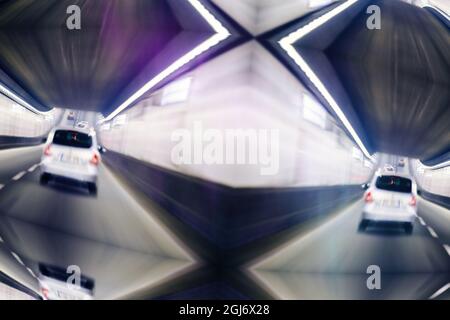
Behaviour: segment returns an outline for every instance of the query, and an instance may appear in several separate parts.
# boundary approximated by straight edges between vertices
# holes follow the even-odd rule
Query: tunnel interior
[[[75,3],[84,11],[81,32],[74,32],[66,27],[66,9],[74,1],[3,1],[0,5],[0,68],[2,72],[2,81],[32,101],[42,110],[54,108],[67,108],[102,112],[118,105],[141,87],[147,80],[159,72],[178,55],[186,51],[209,36],[211,28],[196,17],[197,13],[185,4],[179,4],[175,1],[126,1],[79,1]],[[179,12],[183,12],[182,19]],[[140,76],[144,72],[145,78]]]
[[[429,159],[449,152],[450,133],[448,127],[450,122],[449,95],[449,85],[450,60],[448,53],[450,49],[448,28],[442,23],[434,18],[430,13],[405,3],[394,1],[380,1],[375,3],[382,11],[382,29],[374,31],[365,27],[367,16],[364,12],[355,18],[352,22],[326,50],[326,54],[337,72],[364,127],[377,151],[402,155],[414,158]]]
[[[0,4],[0,296],[5,295],[3,284],[36,299],[226,299],[448,299],[449,290],[443,290],[450,280],[450,85],[450,32],[444,16],[445,0],[430,0],[428,9],[420,0],[273,1],[185,0],[2,0]],[[84,292],[65,288],[65,270],[80,268],[85,284]],[[383,271],[383,291],[367,290],[367,269],[375,264]],[[66,24],[70,4],[81,9],[81,30],[70,30]],[[367,28],[368,6],[380,8],[382,29]]]

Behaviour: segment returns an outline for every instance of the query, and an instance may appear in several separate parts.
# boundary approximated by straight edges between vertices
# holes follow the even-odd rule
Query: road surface
[[[372,225],[364,233],[358,230],[363,204],[362,200],[352,204],[320,226],[301,235],[258,260],[252,267],[252,276],[276,298],[287,299],[427,299],[440,289],[450,283],[450,249],[448,248],[450,233],[449,225],[450,211],[423,199],[418,199],[418,219],[414,226],[413,234],[407,235],[399,225]],[[369,290],[365,284],[368,278],[367,269],[369,265],[378,265],[381,271],[381,290]]]
[[[70,265],[78,265],[82,273],[95,280],[95,299],[124,297],[137,290],[143,290],[172,278],[193,267],[193,259],[186,249],[169,230],[164,227],[152,213],[157,207],[144,208],[134,199],[131,191],[125,188],[106,166],[101,165],[99,170],[98,191],[96,195],[90,195],[85,187],[81,185],[56,183],[52,182],[46,186],[39,185],[39,164],[42,151],[42,146],[0,150],[0,269],[13,278],[37,291],[38,263],[44,263],[58,266],[65,269]]]

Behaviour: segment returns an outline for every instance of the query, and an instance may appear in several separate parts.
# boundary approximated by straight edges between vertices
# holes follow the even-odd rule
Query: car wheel
[[[413,230],[413,224],[411,223],[405,223],[404,225],[404,229],[407,234],[411,234]]]
[[[358,230],[361,231],[365,231],[369,224],[369,220],[364,219],[360,222]]]
[[[94,194],[94,196],[97,192],[97,188],[96,183],[88,183],[88,189],[90,194]]]
[[[50,174],[46,173],[42,173],[40,177],[40,182],[42,185],[46,185],[49,181],[51,177]]]

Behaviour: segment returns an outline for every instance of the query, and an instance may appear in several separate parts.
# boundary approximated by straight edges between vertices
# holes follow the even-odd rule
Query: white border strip
[[[299,53],[294,47],[293,44],[309,33],[322,25],[357,2],[357,0],[349,0],[338,6],[321,16],[310,22],[294,32],[291,33],[279,41],[280,45],[311,81],[332,108],[340,120],[344,125],[366,157],[374,163],[374,159],[364,145],[349,121],[339,106],[325,86]]]
[[[213,16],[199,0],[185,0],[190,3],[215,31],[215,34],[209,38],[192,50],[174,62],[167,68],[157,75],[131,96],[104,119],[98,122],[100,123],[111,120],[128,107],[148,91],[162,81],[194,59],[206,51],[220,43],[231,35],[229,31],[225,28],[217,18]]]

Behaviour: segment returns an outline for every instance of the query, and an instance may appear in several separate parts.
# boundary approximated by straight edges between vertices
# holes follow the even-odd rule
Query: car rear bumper
[[[372,212],[364,211],[362,215],[362,219],[365,220],[373,221],[378,222],[401,222],[414,223],[417,217],[417,215],[413,212],[402,212],[388,213]]]
[[[74,170],[70,168],[65,168],[61,166],[55,165],[50,162],[41,162],[41,172],[56,176],[62,177],[83,182],[96,183],[98,174],[97,168],[91,167],[86,167],[86,170]]]

